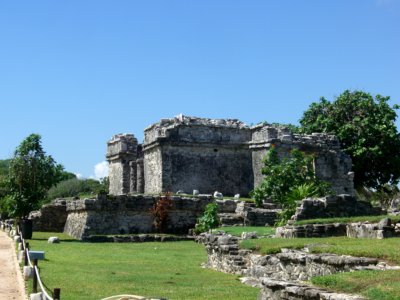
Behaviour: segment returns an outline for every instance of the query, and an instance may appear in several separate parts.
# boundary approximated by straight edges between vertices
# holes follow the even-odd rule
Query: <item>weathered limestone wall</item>
[[[375,208],[368,202],[359,201],[353,196],[342,194],[343,195],[331,196],[315,199],[305,199],[301,201],[296,210],[295,214],[292,218],[292,220],[296,221],[308,219],[322,218],[341,217],[361,216],[376,215],[380,215],[382,212],[380,208]]]
[[[117,195],[136,193],[156,194],[168,191],[175,192],[179,190],[190,193],[194,190],[198,190],[202,193],[211,193],[218,191],[226,195],[240,194],[244,196],[261,183],[263,178],[261,172],[264,158],[268,149],[275,147],[280,157],[288,157],[294,148],[315,156],[315,169],[316,175],[319,179],[330,182],[334,191],[338,194],[346,193],[354,196],[353,177],[350,158],[340,150],[340,145],[335,136],[323,134],[301,135],[292,133],[286,128],[267,125],[259,125],[252,128],[237,120],[227,119],[211,119],[191,117],[180,115],[174,118],[161,120],[145,129],[145,136],[143,145],[138,144],[133,135],[125,134],[116,135],[108,143],[107,159],[110,165],[109,173],[110,181],[110,194]]]
[[[105,196],[99,196],[95,199],[76,200],[68,203],[67,207],[68,217],[65,226],[65,232],[74,237],[80,239],[93,235],[120,234],[145,233],[154,232],[153,223],[153,217],[149,211],[160,197],[137,195],[132,196],[117,196],[109,198]],[[205,206],[212,201],[212,196],[200,196],[195,199],[190,198],[172,197],[173,205],[169,213],[169,219],[167,231],[171,233],[187,233],[189,228],[194,228],[197,218],[203,214]]]
[[[107,144],[107,154],[106,156],[109,163],[109,178],[110,184],[109,188],[110,194],[115,195],[129,194],[131,188],[131,169],[130,162],[136,160],[137,156],[137,141],[135,137],[131,134],[119,134],[114,136]],[[132,179],[134,181],[136,179]]]
[[[143,173],[143,182],[144,190],[145,194],[157,194],[163,191],[162,181],[163,171],[162,167],[163,165],[161,149],[156,147],[152,147],[154,148],[149,149],[144,153],[143,166],[144,166]]]
[[[380,239],[394,237],[400,237],[400,222],[393,222],[393,224],[389,218],[384,218],[378,223],[361,222],[353,223],[316,224],[298,225],[293,226],[289,225],[276,228],[276,232],[275,236],[281,238],[294,238],[317,237],[344,236],[351,238],[371,238]]]
[[[252,160],[254,176],[254,186],[259,186],[264,178],[261,172],[263,165],[263,160],[267,151],[272,147],[276,149],[280,158],[285,158],[290,156],[290,151],[296,149],[315,156],[314,166],[316,175],[319,179],[330,183],[333,190],[338,194],[347,194],[354,195],[353,174],[351,170],[352,163],[350,157],[340,150],[340,144],[336,137],[332,135],[323,134],[301,135],[292,133],[286,128],[259,125],[253,128],[253,133],[250,148],[252,152]]]
[[[342,255],[326,254],[314,254],[302,251],[294,250],[286,250],[282,249],[281,253],[270,255],[262,255],[254,254],[249,250],[244,250],[239,248],[239,238],[228,235],[214,235],[204,233],[197,237],[197,241],[204,244],[208,255],[207,267],[220,271],[245,276],[252,282],[259,282],[258,286],[262,288],[258,299],[266,299],[279,300],[283,299],[292,300],[309,299],[316,300],[324,299],[337,300],[364,299],[361,297],[334,293],[302,283],[312,277],[332,274],[340,272],[348,272],[356,270],[374,270],[399,269],[399,267],[392,267],[373,258],[355,257]]]
[[[253,188],[253,175],[251,163],[251,156],[246,143],[251,137],[250,129],[237,120],[217,120],[193,118],[180,116],[172,119],[165,119],[153,125],[145,130],[145,142],[143,146],[145,161],[145,171],[146,193],[153,193],[163,191],[173,191],[182,190],[189,194],[195,189],[203,193],[212,193],[217,190],[227,195],[233,195],[237,193],[246,194]],[[155,148],[161,153],[161,159],[152,155]],[[154,176],[154,172],[147,169],[156,169],[161,176]],[[146,185],[151,180],[151,188]]]
[[[67,205],[67,201],[63,199],[56,199],[50,203],[43,206],[40,210],[31,212],[28,219],[32,219],[33,223],[33,231],[56,232],[63,232],[65,223],[66,223],[68,213],[66,209]]]

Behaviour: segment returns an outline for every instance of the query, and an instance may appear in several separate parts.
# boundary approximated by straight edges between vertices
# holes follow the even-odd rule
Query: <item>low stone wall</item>
[[[252,278],[261,283],[262,290],[259,299],[343,299],[363,299],[347,295],[331,293],[324,290],[320,290],[313,287],[304,285],[299,282],[309,280],[311,277],[364,269],[381,270],[393,268],[373,258],[368,258],[329,254],[314,254],[296,250],[282,249],[281,253],[270,255],[262,255],[254,254],[249,250],[239,249],[239,238],[228,235],[222,235],[220,236],[204,233],[197,237],[197,241],[204,244],[206,248],[208,256],[206,267],[212,268],[219,271],[236,274]],[[277,284],[280,281],[285,282]]]
[[[275,236],[281,238],[295,238],[318,237],[345,236],[352,238],[374,238],[378,239],[394,237],[400,237],[400,222],[394,224],[389,218],[385,218],[378,223],[361,222],[348,224],[344,223],[320,224],[295,225],[293,226],[289,225],[276,228]]]
[[[78,239],[83,239],[89,236],[94,235],[123,234],[145,233],[154,232],[153,221],[153,217],[150,211],[154,204],[160,197],[156,196],[132,195],[134,196],[115,196],[109,197],[102,195],[94,199],[76,200],[67,204],[68,217],[65,226],[64,231],[70,235]],[[189,229],[194,227],[198,217],[202,215],[207,204],[214,200],[211,195],[200,195],[195,198],[187,198],[175,196],[171,197],[173,205],[169,212],[169,221],[166,231],[170,233],[187,233]]]
[[[68,213],[66,209],[67,205],[67,201],[64,199],[56,199],[49,204],[44,205],[40,210],[31,212],[28,219],[32,219],[33,223],[33,231],[56,232],[63,232],[65,223],[66,223]]]
[[[344,217],[359,216],[378,215],[382,214],[381,209],[372,207],[370,203],[359,201],[353,196],[342,194],[343,195],[329,196],[317,199],[303,199],[297,209],[295,214],[291,219],[295,221],[309,219],[321,218]]]
[[[332,224],[313,224],[293,226],[288,225],[281,227],[277,227],[275,232],[275,236],[281,238],[296,238],[317,237],[321,237],[342,236],[346,236],[347,224],[343,223],[336,223]]]
[[[375,223],[361,222],[348,224],[346,233],[348,237],[357,238],[374,238],[379,239],[395,237],[400,237],[400,222],[394,223],[388,218],[384,218],[379,223]]]
[[[301,299],[312,300],[365,300],[366,298],[360,296],[337,293],[331,292],[326,290],[303,284],[283,281],[274,280],[267,278],[261,278],[261,291],[258,297],[258,300],[297,300]]]

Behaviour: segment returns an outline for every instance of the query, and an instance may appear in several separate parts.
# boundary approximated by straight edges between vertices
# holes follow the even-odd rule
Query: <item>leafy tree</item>
[[[306,133],[319,132],[331,133],[336,135],[340,141],[344,151],[351,156],[353,163],[353,170],[355,174],[355,185],[357,189],[364,187],[378,189],[387,184],[397,184],[400,177],[400,138],[395,122],[397,117],[396,110],[400,107],[396,105],[390,106],[388,102],[390,98],[379,95],[373,96],[362,91],[350,91],[346,90],[341,95],[331,102],[322,97],[318,103],[312,103],[301,119],[302,132]]]
[[[9,172],[10,161],[11,161],[10,159],[6,159],[4,160],[0,160],[0,178],[2,178],[3,176],[3,178],[8,176]]]
[[[328,183],[320,181],[315,176],[313,165],[313,156],[307,155],[296,149],[292,150],[289,157],[280,159],[275,148],[270,148],[264,160],[264,166],[261,173],[265,176],[260,186],[250,193],[254,199],[257,206],[261,206],[264,199],[269,198],[282,206],[282,210],[279,223],[285,222],[294,214],[296,207],[298,201],[308,197],[312,197],[323,196],[332,193]]]
[[[10,163],[10,170],[8,178],[9,197],[8,202],[11,207],[11,214],[17,217],[26,217],[30,211],[37,209],[41,199],[45,198],[47,191],[62,178],[63,169],[62,165],[56,163],[51,156],[46,154],[42,147],[40,134],[31,134],[16,148],[14,155]]]

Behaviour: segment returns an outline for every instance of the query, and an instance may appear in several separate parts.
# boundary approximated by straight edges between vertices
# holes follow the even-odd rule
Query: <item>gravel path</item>
[[[14,243],[10,237],[8,237],[6,233],[0,230],[0,300],[9,300],[13,299],[18,300],[23,300],[27,299],[25,291],[24,282],[17,260]]]

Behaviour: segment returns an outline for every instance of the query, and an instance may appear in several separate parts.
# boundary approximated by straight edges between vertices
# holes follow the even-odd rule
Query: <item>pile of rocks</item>
[[[358,201],[355,197],[345,194],[340,194],[342,195],[328,196],[316,199],[312,198],[302,200],[296,210],[296,212],[292,219],[294,221],[309,219],[322,218],[342,217],[359,216],[378,215],[382,214],[381,208],[374,208],[369,202]]]
[[[252,286],[256,285],[262,288],[258,299],[285,299],[290,300],[307,299],[353,300],[363,298],[357,296],[333,293],[304,284],[301,282],[308,280],[312,277],[357,270],[373,270],[400,269],[400,267],[393,267],[374,258],[355,257],[351,256],[328,254],[313,254],[305,251],[282,249],[280,253],[269,255],[262,255],[254,254],[249,250],[239,248],[239,238],[228,235],[213,235],[204,233],[197,237],[197,241],[204,244],[206,248],[208,256],[207,262],[205,266],[219,271],[241,275],[252,278],[249,281]]]

